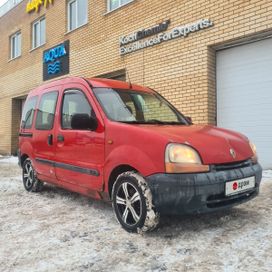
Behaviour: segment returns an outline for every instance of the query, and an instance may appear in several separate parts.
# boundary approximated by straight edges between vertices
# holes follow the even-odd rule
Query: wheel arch
[[[109,176],[108,183],[107,181],[107,186],[109,197],[111,200],[113,186],[116,180],[119,175],[125,172],[131,171],[133,172],[137,172],[138,174],[138,170],[131,166],[127,164],[123,164],[114,168],[111,172]]]
[[[24,162],[27,158],[32,158],[33,156],[33,147],[31,142],[27,141],[23,142],[19,142],[19,149],[20,163],[22,167]]]
[[[138,173],[144,177],[156,172],[160,169],[160,166],[156,165],[150,154],[146,153],[141,149],[139,147],[125,144],[127,145],[122,145],[115,148],[110,152],[106,159],[104,167],[104,192],[111,198],[111,194],[113,185],[117,177],[121,174],[128,171],[133,171]]]
[[[28,158],[30,157],[26,154],[22,154],[20,158],[20,164],[22,167],[24,163],[27,158]]]

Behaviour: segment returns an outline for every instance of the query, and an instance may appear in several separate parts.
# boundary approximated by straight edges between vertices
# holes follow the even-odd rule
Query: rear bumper
[[[262,168],[258,163],[250,166],[235,169],[220,171],[212,171],[208,173],[186,174],[157,174],[149,176],[146,179],[151,190],[155,207],[162,214],[181,214],[204,213],[228,208],[245,202],[257,196],[259,192],[259,188],[262,176]],[[237,195],[229,196],[225,196],[225,182],[254,176],[256,183],[255,188]]]

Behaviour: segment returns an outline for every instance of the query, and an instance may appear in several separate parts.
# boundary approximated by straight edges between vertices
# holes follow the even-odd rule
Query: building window
[[[21,32],[18,32],[16,33],[10,37],[10,59],[13,59],[18,57],[21,56]]]
[[[108,0],[108,11],[111,11],[116,9],[124,5],[133,1],[134,0]]]
[[[46,24],[45,18],[41,18],[41,19],[33,23],[32,28],[32,49],[34,49],[44,44],[45,44],[46,31],[46,27],[45,22]]]
[[[68,31],[71,31],[87,23],[88,19],[88,0],[71,0],[69,1],[68,2]]]

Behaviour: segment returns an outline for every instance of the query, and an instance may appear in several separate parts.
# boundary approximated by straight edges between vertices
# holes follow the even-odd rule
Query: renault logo
[[[231,147],[230,152],[230,154],[234,160],[236,157],[236,153]]]

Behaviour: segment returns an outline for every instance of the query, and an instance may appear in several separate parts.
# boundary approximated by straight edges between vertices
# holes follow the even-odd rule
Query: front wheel
[[[126,172],[119,175],[113,187],[112,194],[113,208],[118,221],[126,231],[131,232],[144,232],[149,231],[155,229],[159,222],[159,214],[155,210],[152,204],[152,195],[150,190],[146,182],[143,177],[136,173],[132,172]]]
[[[28,192],[37,192],[41,191],[43,187],[43,183],[37,179],[36,174],[36,173],[29,158],[28,158],[24,161],[22,169],[22,175],[24,187]]]

